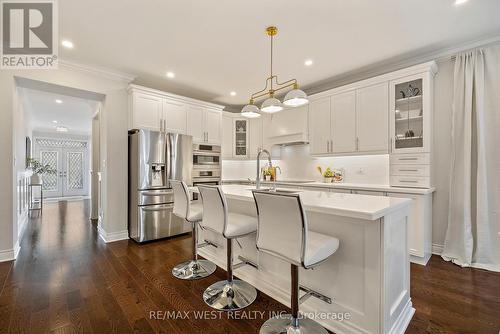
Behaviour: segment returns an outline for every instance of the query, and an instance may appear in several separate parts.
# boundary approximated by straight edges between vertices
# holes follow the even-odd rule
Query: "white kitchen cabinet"
[[[222,134],[221,149],[221,153],[222,159],[233,159],[233,144],[234,138],[233,136],[234,118],[224,113],[222,116]]]
[[[335,153],[348,153],[356,150],[356,90],[346,92],[334,95],[331,98],[331,122],[332,136],[330,152]]]
[[[171,132],[192,135],[194,142],[214,144],[220,144],[221,140],[221,113],[223,106],[197,100],[149,88],[136,85],[130,85],[128,89],[129,95],[128,129],[146,129],[150,130]]]
[[[249,145],[248,150],[250,158],[256,158],[259,151],[262,147],[263,143],[263,122],[262,118],[253,118],[255,119],[250,119],[249,124]]]
[[[163,118],[165,121],[165,131],[170,132],[183,134],[187,134],[187,108],[183,103],[166,99],[164,97],[163,102],[163,106],[162,110]]]
[[[388,153],[389,147],[388,129],[389,107],[389,95],[387,81],[383,83],[361,88],[357,90],[356,95],[357,131],[357,151],[361,153],[367,152],[384,153]]]
[[[331,101],[330,96],[311,102],[309,106],[309,131],[310,153],[313,154],[325,154],[330,153],[331,135]]]
[[[187,133],[193,137],[193,142],[198,143],[205,142],[206,134],[205,136],[204,119],[204,108],[197,106],[188,106],[187,111],[187,128],[188,132]]]
[[[161,96],[152,94],[138,93],[131,94],[131,104],[129,128],[143,129],[159,131],[162,127],[163,116],[162,107],[163,100]]]
[[[204,121],[206,136],[206,142],[210,144],[221,144],[221,117],[222,115],[220,110],[214,110],[206,109],[204,113]]]
[[[412,200],[412,202],[408,219],[408,238],[409,250],[412,262],[425,265],[431,256],[432,248],[432,194],[416,195],[417,194],[388,193],[388,197],[403,198],[407,198]]]
[[[222,114],[220,110],[212,110],[197,106],[189,106],[187,113],[187,129],[189,135],[193,136],[193,142],[198,143],[203,143],[219,145],[221,144],[221,130]]]

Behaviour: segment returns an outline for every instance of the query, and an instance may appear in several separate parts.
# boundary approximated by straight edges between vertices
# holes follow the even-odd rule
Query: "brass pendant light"
[[[278,29],[272,25],[266,29],[267,34],[270,38],[270,75],[266,80],[266,84],[264,89],[252,94],[248,105],[244,106],[241,112],[241,115],[248,118],[253,118],[260,117],[260,112],[273,113],[283,110],[283,105],[291,107],[297,107],[307,104],[309,101],[305,92],[299,89],[296,78],[280,83],[277,76],[273,72],[273,38],[277,35]],[[291,87],[294,87],[285,96],[283,103],[274,97],[275,92]],[[255,100],[265,96],[269,96],[262,104],[260,109],[254,104]]]

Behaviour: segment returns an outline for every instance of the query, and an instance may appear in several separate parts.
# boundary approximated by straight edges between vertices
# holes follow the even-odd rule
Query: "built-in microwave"
[[[194,168],[202,168],[205,166],[221,166],[221,147],[216,145],[193,144],[193,164]]]

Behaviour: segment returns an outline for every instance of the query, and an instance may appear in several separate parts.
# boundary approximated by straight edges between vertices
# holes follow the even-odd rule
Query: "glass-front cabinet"
[[[245,119],[234,119],[234,125],[233,129],[234,133],[234,149],[233,156],[237,158],[244,158],[248,157],[249,151],[249,133],[248,129],[249,121]]]
[[[431,138],[432,99],[431,82],[428,72],[403,78],[391,82],[391,115],[390,119],[391,125],[391,153],[407,153],[430,152]]]

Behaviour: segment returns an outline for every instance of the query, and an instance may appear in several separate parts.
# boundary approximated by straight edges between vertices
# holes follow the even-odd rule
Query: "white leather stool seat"
[[[191,202],[190,209],[188,215],[189,216],[185,219],[189,222],[198,222],[202,220],[203,214],[203,207],[201,203],[195,202]]]
[[[226,226],[225,237],[228,238],[234,238],[255,232],[257,229],[257,225],[258,223],[257,218],[250,216],[241,214],[233,213],[228,213],[227,217],[228,221]]]
[[[325,260],[336,252],[339,247],[339,239],[322,234],[310,231],[308,231],[307,238],[308,240],[304,256],[304,265],[306,268],[311,267]]]

